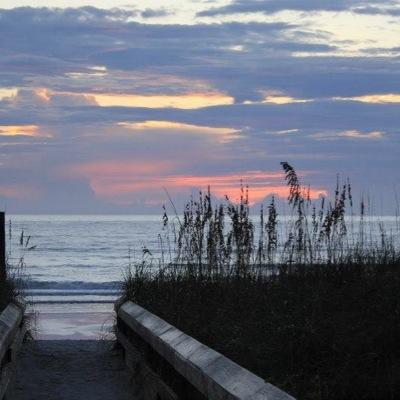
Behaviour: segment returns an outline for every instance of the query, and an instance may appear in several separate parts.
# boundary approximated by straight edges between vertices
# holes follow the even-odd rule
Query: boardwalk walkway
[[[110,350],[110,342],[86,340],[78,341],[37,341],[25,343],[19,356],[17,373],[12,400],[129,400],[135,399],[131,387],[129,378],[121,354]]]

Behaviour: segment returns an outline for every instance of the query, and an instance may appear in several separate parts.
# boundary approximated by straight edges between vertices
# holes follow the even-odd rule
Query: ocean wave
[[[35,300],[31,303],[38,304],[112,304],[116,301],[114,300],[109,300],[105,299],[101,300],[84,300],[86,299],[78,300],[67,300],[61,299],[55,300],[51,300],[45,299],[47,300],[42,300],[38,299],[40,300]]]
[[[25,289],[28,291],[32,289],[62,290],[79,290],[83,291],[92,290],[103,290],[107,289],[114,290],[120,290],[122,286],[122,281],[95,282],[79,281],[39,281],[31,280],[26,282]]]
[[[108,246],[107,247],[99,246],[88,244],[87,246],[67,247],[68,246],[63,247],[41,246],[36,248],[37,253],[38,252],[55,252],[70,253],[68,252],[77,253],[75,252],[82,253],[92,253],[95,251],[115,251],[115,248]]]
[[[26,291],[23,293],[27,296],[87,296],[99,295],[104,296],[114,296],[123,294],[121,290],[107,289],[109,290],[99,289],[95,289],[79,290],[73,289],[69,290],[61,289],[31,289]]]

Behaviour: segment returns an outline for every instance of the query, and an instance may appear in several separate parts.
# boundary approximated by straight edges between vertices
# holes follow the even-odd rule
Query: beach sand
[[[33,337],[38,340],[113,340],[112,327],[114,323],[114,318],[113,304],[35,304],[33,308],[29,310],[32,321],[32,329]]]
[[[115,347],[114,337],[110,332],[114,321],[113,304],[35,304],[32,320],[33,327],[32,332],[35,340],[26,342],[22,347],[18,359],[15,384],[10,398],[14,400],[122,400],[135,399],[135,391],[131,377],[125,365],[121,350]],[[32,308],[28,311],[33,312]]]

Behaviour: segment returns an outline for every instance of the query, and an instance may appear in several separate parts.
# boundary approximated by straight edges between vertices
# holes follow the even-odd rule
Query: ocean
[[[17,273],[24,278],[25,293],[29,301],[38,304],[67,303],[112,303],[119,296],[122,278],[130,263],[143,259],[143,246],[147,247],[156,258],[158,249],[158,235],[162,230],[161,217],[148,215],[118,216],[52,215],[7,215],[7,250],[12,264],[16,265],[22,256],[25,266]],[[21,231],[24,231],[24,245],[20,246]],[[29,244],[24,246],[29,235]]]
[[[52,304],[90,304],[99,306],[113,303],[120,294],[121,282],[130,263],[142,260],[144,245],[152,253],[151,257],[157,258],[160,254],[159,235],[163,229],[161,215],[131,215],[127,216],[95,215],[8,215],[7,219],[8,227],[11,220],[11,228],[7,246],[11,262],[17,264],[19,258],[23,257],[25,265],[19,273],[25,278],[25,293],[31,302],[48,306]],[[370,219],[371,229],[367,229],[367,233],[375,235],[379,241],[379,221],[383,222],[386,230],[395,235],[397,244],[399,240],[399,220],[394,217],[380,217]],[[28,246],[20,246],[20,238],[22,230],[24,234],[24,244],[30,235]],[[31,246],[36,247],[28,251]],[[282,226],[284,231],[285,222]]]

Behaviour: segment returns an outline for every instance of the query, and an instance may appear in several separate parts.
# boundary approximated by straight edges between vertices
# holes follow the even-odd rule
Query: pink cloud
[[[213,195],[221,199],[227,195],[233,201],[237,201],[240,197],[240,181],[249,186],[249,197],[252,204],[262,201],[266,197],[273,194],[284,199],[290,193],[284,182],[284,176],[281,172],[249,171],[242,174],[212,175],[203,175],[199,176],[189,175],[177,175],[172,173],[174,164],[166,162],[135,162],[109,161],[107,162],[89,163],[76,166],[69,169],[69,174],[87,179],[96,196],[116,204],[134,204],[139,197],[145,204],[152,204],[161,202],[160,197],[164,199],[163,188],[175,195],[188,193],[193,189],[199,189],[206,190],[209,185]],[[327,195],[327,191],[323,189],[310,189],[310,197],[315,199],[323,195]]]
[[[105,161],[85,163],[72,166],[65,171],[66,176],[81,177],[92,179],[99,178],[120,178],[133,177],[145,175],[150,175],[171,169],[176,164],[172,162],[142,161],[115,161]]]
[[[7,198],[21,200],[27,200],[37,198],[41,195],[42,191],[39,187],[22,184],[6,184],[4,185],[0,185],[0,196]]]

